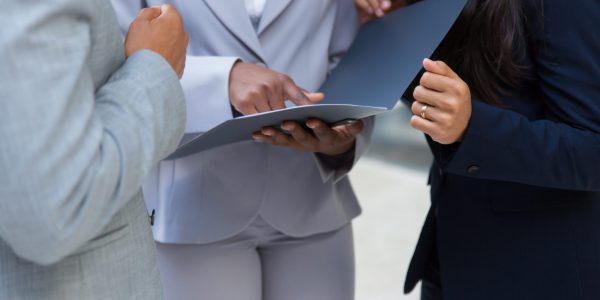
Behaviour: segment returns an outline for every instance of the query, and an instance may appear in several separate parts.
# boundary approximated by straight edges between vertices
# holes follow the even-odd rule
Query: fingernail
[[[374,12],[372,8],[370,6],[368,9],[368,13],[372,15]]]
[[[383,10],[379,9],[376,10],[376,15],[379,17],[383,17],[384,15],[384,14]]]
[[[425,57],[424,62],[432,64],[436,64],[436,62],[428,58],[426,58]]]
[[[391,6],[391,2],[387,0],[386,0],[382,2],[382,6],[384,10],[386,10],[390,8]]]
[[[281,129],[288,131],[291,131],[293,129],[293,125],[288,123],[284,123],[281,125]]]
[[[273,134],[272,130],[267,129],[263,129],[262,131],[262,135],[263,134],[267,136],[272,136],[274,133]]]
[[[314,122],[307,121],[306,124],[306,126],[312,129],[314,129],[316,127],[316,123],[315,125]]]

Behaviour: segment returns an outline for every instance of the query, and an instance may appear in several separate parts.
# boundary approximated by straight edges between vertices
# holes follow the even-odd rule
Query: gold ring
[[[428,105],[424,104],[421,109],[420,115],[423,119],[427,119],[426,114],[427,111],[429,107]]]

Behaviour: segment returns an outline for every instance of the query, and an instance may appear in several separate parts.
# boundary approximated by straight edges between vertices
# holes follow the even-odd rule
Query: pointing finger
[[[283,90],[286,97],[288,99],[297,105],[309,105],[313,103],[310,100],[305,94],[289,77],[285,76],[283,80],[284,80],[283,85]]]

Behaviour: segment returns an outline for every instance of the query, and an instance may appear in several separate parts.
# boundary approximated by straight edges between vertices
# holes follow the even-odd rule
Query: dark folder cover
[[[422,68],[422,60],[432,55],[462,11],[467,0],[423,0],[370,22],[361,28],[353,44],[337,67],[328,78],[320,90],[325,94],[326,98],[321,104],[293,107],[281,110],[240,117],[229,120],[202,134],[187,134],[182,141],[179,148],[166,159],[175,159],[220,146],[252,139],[252,133],[266,126],[276,126],[287,120],[304,121],[309,118],[317,118],[329,123],[333,123],[348,119],[360,119],[382,113],[394,108],[406,90]]]

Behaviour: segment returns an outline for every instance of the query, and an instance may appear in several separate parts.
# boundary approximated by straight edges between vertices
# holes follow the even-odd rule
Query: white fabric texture
[[[251,19],[260,19],[264,11],[266,0],[245,0],[245,5],[249,15]]]

